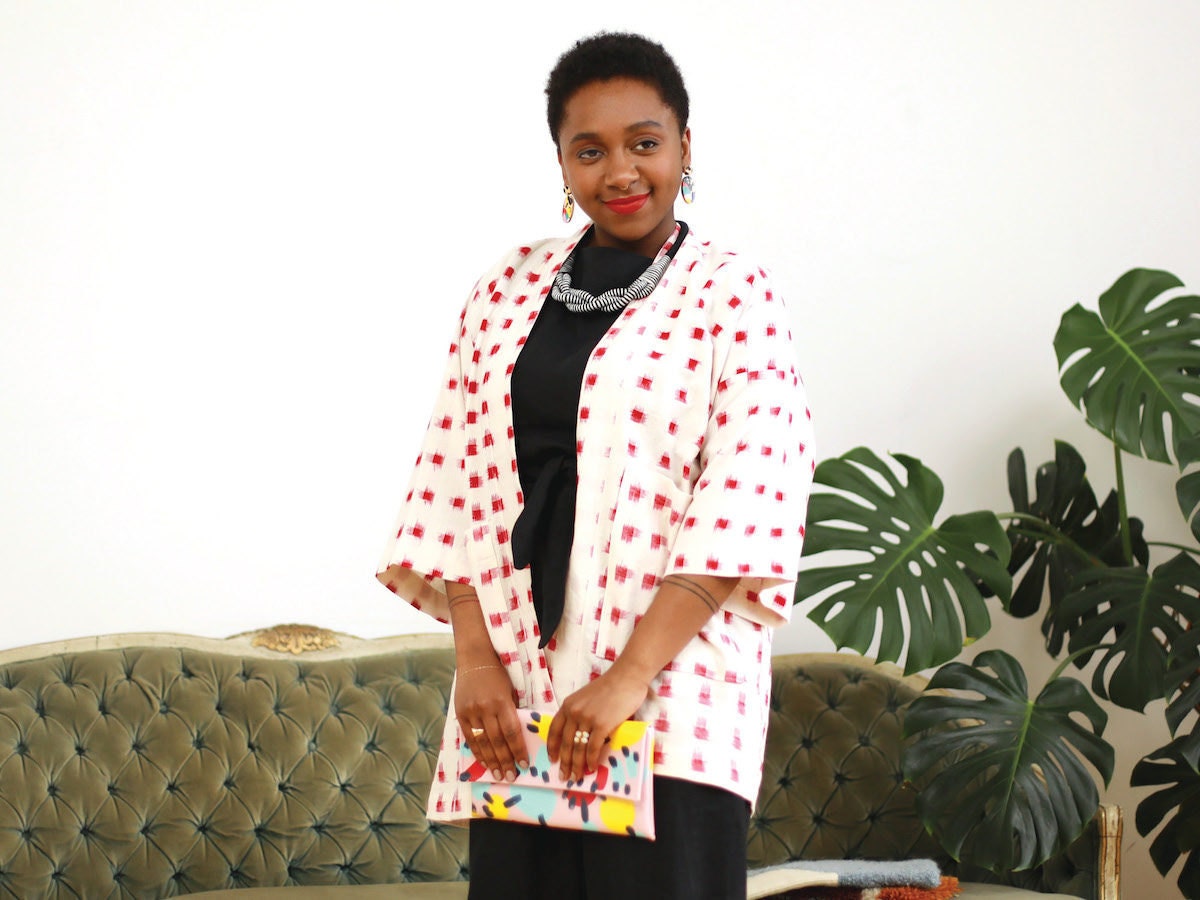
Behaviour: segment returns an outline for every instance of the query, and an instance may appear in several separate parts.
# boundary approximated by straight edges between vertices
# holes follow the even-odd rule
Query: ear
[[[563,184],[565,185],[568,183],[566,170],[563,164],[563,158],[561,149],[556,149],[557,160],[562,174]]]
[[[681,138],[682,164],[685,169],[691,165],[691,145],[690,147],[691,138],[690,127],[686,127]]]

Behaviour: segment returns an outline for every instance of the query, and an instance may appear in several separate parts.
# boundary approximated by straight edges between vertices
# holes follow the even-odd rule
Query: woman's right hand
[[[516,712],[516,693],[505,669],[496,661],[477,665],[462,664],[457,675],[455,690],[455,713],[460,727],[475,757],[490,770],[495,780],[514,781],[518,767],[527,768],[529,764],[521,724]]]

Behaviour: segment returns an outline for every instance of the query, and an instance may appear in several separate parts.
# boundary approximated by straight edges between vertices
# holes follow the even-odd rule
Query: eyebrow
[[[642,120],[626,127],[625,132],[630,133],[649,127],[665,128],[664,125],[656,120]],[[580,132],[571,137],[568,143],[574,143],[580,141],[587,141],[599,139],[600,135],[594,132]]]

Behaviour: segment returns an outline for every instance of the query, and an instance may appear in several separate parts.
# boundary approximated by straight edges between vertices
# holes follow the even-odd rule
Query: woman
[[[758,789],[767,721],[772,629],[787,620],[813,463],[808,413],[794,363],[788,313],[762,268],[700,240],[673,214],[676,195],[693,195],[687,92],[677,67],[661,46],[636,35],[602,34],[579,42],[560,59],[547,82],[548,120],[564,181],[564,219],[578,206],[593,223],[570,237],[517,247],[481,278],[467,301],[423,449],[378,576],[392,591],[453,626],[458,670],[430,803],[430,819],[461,822],[470,812],[469,787],[458,782],[460,741],[500,779],[527,765],[516,709],[553,711],[548,750],[564,776],[578,778],[597,766],[608,734],[629,717],[654,723],[656,840],[537,828],[481,818],[470,822],[471,897],[551,897],[742,898],[748,813]]]

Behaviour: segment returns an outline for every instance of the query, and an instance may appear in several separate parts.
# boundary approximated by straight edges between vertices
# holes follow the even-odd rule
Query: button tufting
[[[169,708],[165,699],[160,701],[159,708],[159,714],[166,714],[169,712]]]
[[[46,792],[48,796],[53,798],[58,796],[59,792],[59,788],[57,784],[52,782],[47,784],[46,788]]]
[[[86,756],[87,752],[86,748],[81,744],[76,744],[75,748],[75,752],[77,756],[82,757]]]

